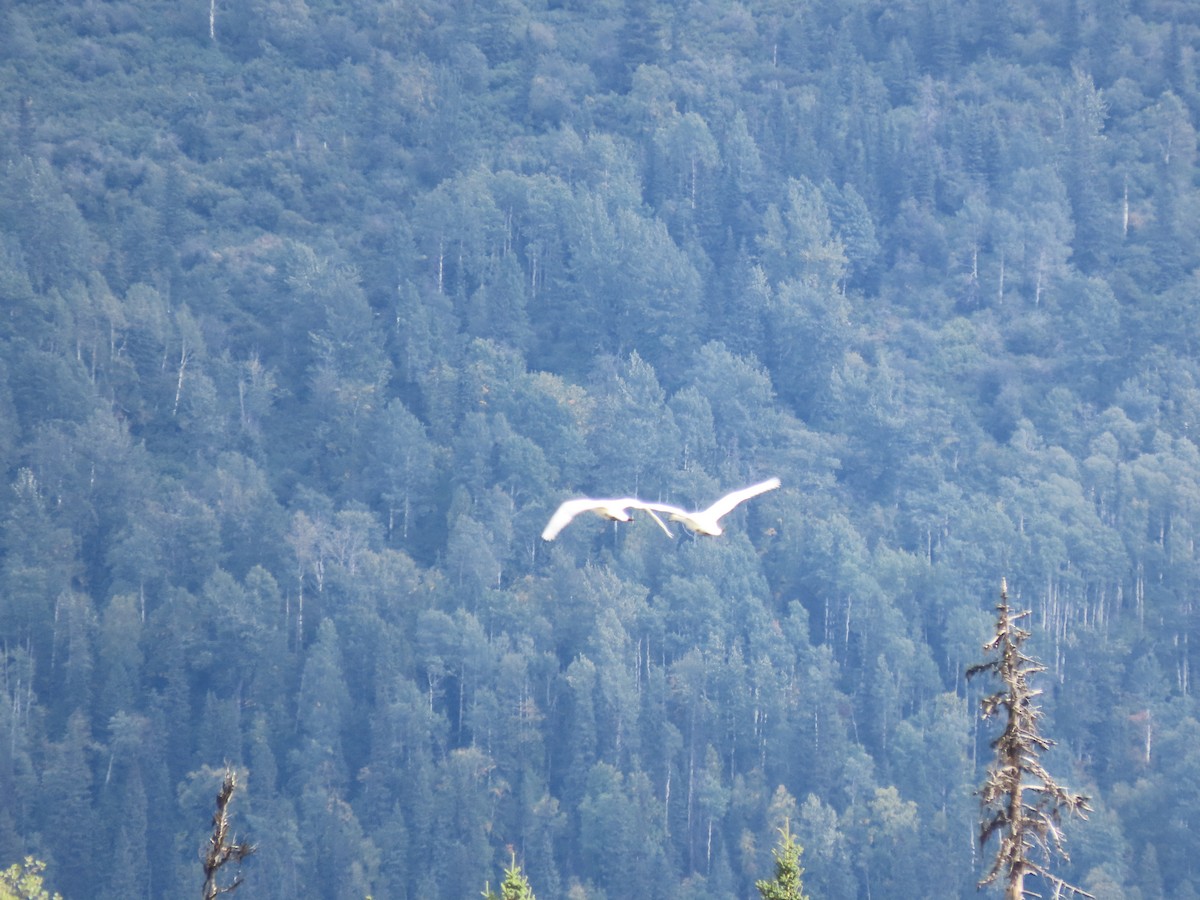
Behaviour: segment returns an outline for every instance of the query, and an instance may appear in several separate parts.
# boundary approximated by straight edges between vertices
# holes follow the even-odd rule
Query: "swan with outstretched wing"
[[[720,519],[743,502],[768,491],[781,487],[780,478],[774,477],[765,481],[726,494],[706,509],[690,512],[677,507],[661,504],[648,504],[645,508],[651,511],[666,513],[671,521],[678,521],[695,533],[713,536],[721,535],[723,530],[719,523]]]
[[[630,521],[632,517],[629,509],[646,510],[669,538],[674,536],[655,511],[657,505],[647,503],[636,498],[605,499],[579,498],[563,502],[554,513],[542,532],[542,538],[547,541],[553,540],[576,516],[590,511],[612,520],[626,522]]]

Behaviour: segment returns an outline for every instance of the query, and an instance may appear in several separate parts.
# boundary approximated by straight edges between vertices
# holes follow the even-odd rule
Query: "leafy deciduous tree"
[[[49,893],[43,886],[43,873],[46,867],[46,863],[27,856],[21,864],[14,864],[7,869],[0,872],[0,900],[63,900],[59,893]]]

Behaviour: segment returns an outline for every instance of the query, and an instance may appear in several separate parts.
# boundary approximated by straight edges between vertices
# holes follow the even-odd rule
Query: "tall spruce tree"
[[[494,892],[486,885],[482,895],[486,900],[536,900],[529,882],[516,862],[514,852],[510,867],[505,870],[505,877],[498,894]]]
[[[790,823],[780,829],[780,839],[778,847],[772,851],[775,861],[775,877],[769,880],[757,880],[755,886],[763,900],[808,900],[803,891],[802,878],[804,871],[800,863],[802,848],[790,831]]]

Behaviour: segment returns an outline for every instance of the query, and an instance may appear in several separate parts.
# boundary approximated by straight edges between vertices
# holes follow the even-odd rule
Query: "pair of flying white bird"
[[[604,499],[579,498],[566,501],[560,505],[542,532],[542,539],[552,541],[563,528],[581,513],[591,511],[609,519],[625,522],[632,520],[631,509],[647,511],[669,538],[674,536],[657,513],[667,514],[670,520],[679,522],[697,534],[716,536],[723,532],[718,520],[742,502],[765,492],[779,487],[781,482],[776,477],[727,494],[705,509],[691,512],[671,505],[647,502],[636,498]]]

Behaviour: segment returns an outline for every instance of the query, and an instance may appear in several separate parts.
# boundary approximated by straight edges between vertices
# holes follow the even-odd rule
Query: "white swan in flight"
[[[780,478],[774,477],[767,480],[727,494],[705,509],[691,512],[675,507],[658,504],[648,505],[648,509],[669,513],[670,521],[678,521],[695,533],[714,536],[721,535],[723,530],[718,520],[744,501],[770,490],[780,487]]]
[[[674,536],[654,510],[663,509],[674,511],[675,507],[664,507],[654,504],[649,504],[636,498],[604,499],[578,498],[563,502],[554,513],[542,532],[542,538],[547,541],[553,540],[563,528],[582,512],[592,511],[611,520],[629,522],[632,517],[628,509],[638,509],[647,511],[669,538]]]
[[[633,498],[609,499],[578,498],[562,502],[542,532],[542,539],[552,541],[563,528],[581,513],[591,511],[610,519],[625,522],[632,520],[630,509],[645,510],[669,537],[674,537],[657,513],[668,513],[670,520],[680,522],[695,533],[716,536],[723,532],[718,520],[744,501],[780,486],[780,479],[776,477],[727,494],[705,509],[691,512],[668,504],[652,503]]]

